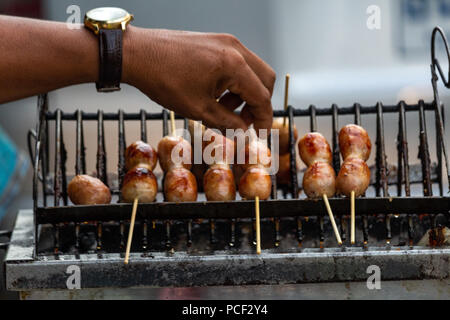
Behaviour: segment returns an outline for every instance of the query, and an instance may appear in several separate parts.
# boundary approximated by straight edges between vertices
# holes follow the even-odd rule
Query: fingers
[[[270,129],[272,125],[272,116],[273,114],[271,102],[271,92],[264,86],[262,82],[249,66],[245,63],[241,63],[240,65],[235,66],[234,71],[231,75],[231,84],[229,87],[230,92],[237,94],[242,100],[246,101],[244,116],[246,120],[251,119],[257,132],[260,129]]]
[[[236,49],[240,52],[250,67],[260,79],[264,86],[269,90],[271,97],[272,95],[276,78],[276,75],[272,68],[264,61],[258,56],[246,47],[238,40],[236,38],[235,45]]]
[[[241,104],[242,106],[243,101],[239,96],[231,92],[228,92],[220,98],[219,103],[223,105],[228,109],[231,111],[233,111],[237,109]]]
[[[210,128],[216,128],[220,130],[224,133],[226,129],[241,129],[245,131],[247,130],[247,125],[243,119],[225,106],[219,103],[214,100],[210,101],[205,108],[205,112],[206,113],[202,114],[202,119],[205,125]]]

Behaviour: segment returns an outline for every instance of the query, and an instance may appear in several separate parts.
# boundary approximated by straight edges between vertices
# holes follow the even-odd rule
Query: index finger
[[[246,63],[242,66],[235,67],[237,70],[232,75],[231,79],[231,84],[228,89],[233,93],[239,95],[241,99],[245,101],[248,106],[248,109],[252,116],[253,123],[256,130],[263,129],[271,130],[273,113],[271,101],[271,92],[265,87],[260,79],[250,67]]]

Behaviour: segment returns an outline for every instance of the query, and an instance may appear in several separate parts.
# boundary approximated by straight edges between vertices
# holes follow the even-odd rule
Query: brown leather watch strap
[[[97,90],[100,92],[108,92],[120,90],[120,86],[122,70],[122,45],[123,31],[119,29],[101,29],[99,32],[99,51],[100,57],[99,80],[96,84]]]

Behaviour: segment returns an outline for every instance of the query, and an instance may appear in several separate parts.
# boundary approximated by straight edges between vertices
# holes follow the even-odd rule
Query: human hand
[[[272,109],[271,100],[275,79],[275,73],[273,69],[232,35],[153,29],[130,27],[124,36],[123,72],[122,80],[140,90],[157,103],[185,117],[195,120],[202,120],[206,126],[223,130],[227,128],[241,128],[245,130],[253,122],[255,129],[270,129],[272,124]],[[244,101],[245,105],[238,116],[234,112]]]

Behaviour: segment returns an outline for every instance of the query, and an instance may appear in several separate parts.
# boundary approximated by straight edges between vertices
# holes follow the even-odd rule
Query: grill
[[[441,28],[436,28],[432,35],[432,62],[431,66],[434,101],[409,104],[402,101],[395,105],[385,105],[380,102],[373,106],[363,106],[358,103],[348,107],[317,108],[312,105],[307,109],[297,109],[291,106],[284,111],[274,111],[274,117],[287,117],[289,123],[291,162],[291,186],[277,186],[274,175],[271,199],[260,202],[262,255],[255,255],[254,201],[210,202],[200,200],[188,203],[170,203],[162,201],[162,195],[155,203],[139,204],[129,266],[123,263],[125,245],[132,205],[120,202],[119,188],[124,174],[125,126],[139,123],[141,140],[147,141],[147,122],[163,121],[163,136],[168,134],[168,112],[148,113],[143,110],[139,113],[107,113],[100,110],[96,113],[49,111],[47,94],[38,97],[38,121],[36,131],[30,131],[28,138],[34,165],[33,193],[34,209],[19,212],[6,260],[6,281],[8,290],[66,289],[67,267],[75,265],[80,267],[82,288],[154,286],[182,286],[276,284],[331,281],[365,280],[367,267],[374,264],[380,267],[382,279],[391,280],[435,278],[448,278],[450,273],[450,249],[445,241],[445,233],[449,223],[450,198],[443,195],[450,176],[444,131],[444,107],[440,101],[437,88],[438,74],[446,86],[450,87],[435,56],[435,36],[441,35],[450,61],[447,42]],[[340,168],[340,156],[338,143],[339,117],[353,115],[355,124],[361,124],[361,118],[367,115],[376,116],[375,165],[371,167],[372,181],[366,196],[356,199],[356,246],[348,245],[350,203],[348,199],[336,197],[329,200],[344,242],[342,248],[337,245],[323,201],[309,200],[299,194],[298,181],[303,174],[296,169],[296,156],[293,126],[296,118],[309,118],[311,132],[319,130],[317,118],[331,117],[333,165],[337,173]],[[83,124],[93,120],[97,125],[97,144],[96,169],[98,178],[110,187],[114,198],[109,205],[73,206],[68,202],[66,165],[67,155],[63,134],[64,122],[76,122],[76,174],[86,174],[86,154]],[[104,124],[108,121],[118,122],[118,173],[108,172]],[[396,165],[387,162],[386,147],[390,142],[385,138],[384,117],[393,115],[398,117],[397,154]],[[406,121],[406,114],[417,115],[419,132],[419,164],[410,165]],[[431,161],[426,122],[426,117],[431,115],[435,119],[436,145],[436,162]],[[413,185],[422,185],[423,196],[412,196]],[[50,150],[50,137],[54,137],[54,150]],[[49,124],[53,122],[56,130],[50,133]],[[55,168],[50,169],[50,158],[54,159]]]

